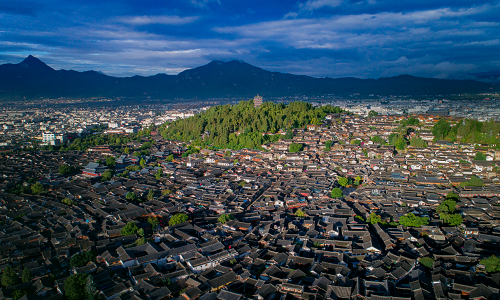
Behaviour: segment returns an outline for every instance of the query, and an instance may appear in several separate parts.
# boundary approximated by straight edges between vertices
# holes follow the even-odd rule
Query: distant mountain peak
[[[39,59],[31,55],[30,55],[22,61],[19,65],[20,65],[26,68],[39,71],[54,71],[54,70]]]

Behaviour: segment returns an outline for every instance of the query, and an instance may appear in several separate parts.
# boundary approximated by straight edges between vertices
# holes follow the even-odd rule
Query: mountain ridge
[[[309,96],[320,96],[329,94],[346,95],[357,93],[361,95],[438,95],[468,93],[478,93],[498,91],[500,85],[470,80],[460,80],[425,78],[405,74],[377,79],[361,79],[352,77],[336,78],[317,78],[305,75],[296,75],[287,73],[273,72],[257,67],[240,60],[234,60],[226,62],[216,61],[194,68],[185,70],[176,75],[170,75],[161,73],[150,76],[114,77],[94,71],[55,70],[36,57],[30,55],[19,64],[0,64],[0,99],[76,97],[149,97],[169,99],[197,99],[208,98],[251,97],[257,94],[267,97],[294,96],[300,95]]]

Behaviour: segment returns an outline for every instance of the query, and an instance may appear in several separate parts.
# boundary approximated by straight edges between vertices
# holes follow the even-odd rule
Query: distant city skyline
[[[477,79],[482,75],[500,74],[500,1],[418,1],[355,1],[339,0],[267,1],[185,0],[165,3],[128,1],[94,1],[23,0],[0,3],[0,64],[17,63],[30,54],[39,58],[55,69],[96,70],[112,76],[153,75],[160,73],[173,74],[217,60],[225,61],[239,59],[266,70],[318,77],[343,77],[376,78],[407,74],[426,77],[458,79]]]

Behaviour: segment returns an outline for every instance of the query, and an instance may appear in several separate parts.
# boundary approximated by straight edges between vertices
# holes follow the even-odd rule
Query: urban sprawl
[[[259,136],[271,135],[261,146],[225,148],[202,143],[215,133],[206,131],[193,141],[169,139],[171,124],[211,112],[211,104],[201,103],[180,107],[160,105],[76,108],[71,106],[5,107],[0,110],[1,136],[0,201],[1,299],[25,299],[224,300],[361,299],[372,300],[435,299],[499,299],[500,279],[500,132],[498,100],[483,99],[468,101],[399,99],[308,101],[317,107],[330,103],[341,112],[325,113],[324,118],[307,121],[305,126],[274,127],[274,132],[258,132]],[[257,111],[267,103],[257,96],[252,103]],[[246,131],[231,132],[230,138],[238,142],[238,135],[253,136]]]

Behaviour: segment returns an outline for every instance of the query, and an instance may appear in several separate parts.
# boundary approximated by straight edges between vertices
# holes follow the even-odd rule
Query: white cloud
[[[310,0],[305,3],[301,5],[300,4],[300,9],[303,10],[314,10],[319,9],[325,7],[336,7],[341,5],[343,1],[344,0]]]
[[[189,23],[196,21],[200,17],[194,16],[185,17],[173,16],[134,16],[130,17],[125,17],[119,18],[119,21],[125,23],[133,25],[144,25],[155,24],[176,25],[181,25]]]

